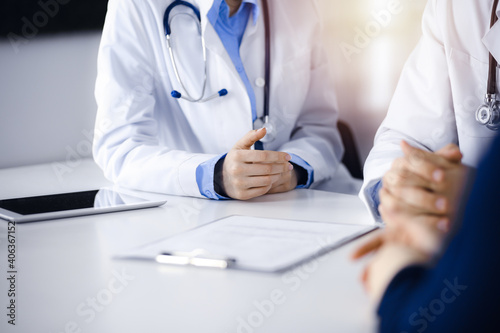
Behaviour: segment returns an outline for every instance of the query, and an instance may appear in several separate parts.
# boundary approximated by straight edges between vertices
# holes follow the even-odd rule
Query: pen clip
[[[189,265],[199,267],[204,267],[224,269],[228,268],[232,266],[236,263],[236,260],[232,258],[222,257],[217,257],[209,255],[205,250],[201,249],[197,249],[191,252],[167,252],[161,253],[155,257],[156,262],[163,264],[169,264],[186,266]]]

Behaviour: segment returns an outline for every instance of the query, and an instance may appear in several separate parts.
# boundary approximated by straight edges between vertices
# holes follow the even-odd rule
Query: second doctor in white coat
[[[336,126],[337,118],[336,102],[327,58],[319,42],[320,30],[318,9],[314,1],[290,0],[269,0],[270,11],[272,56],[270,96],[270,118],[277,131],[277,138],[264,146],[266,153],[252,151],[255,155],[242,154],[262,135],[252,131],[254,117],[248,92],[240,74],[244,70],[253,89],[257,116],[263,116],[263,80],[265,73],[264,23],[259,1],[244,0],[242,6],[249,4],[254,6],[244,33],[239,51],[243,67],[234,64],[208,16],[221,1],[197,0],[191,1],[201,12],[201,32],[205,38],[207,50],[207,93],[211,94],[223,88],[228,90],[228,95],[202,103],[195,103],[170,97],[171,90],[183,91],[175,77],[166,42],[163,19],[166,8],[173,1],[157,0],[110,0],[99,53],[96,92],[98,107],[94,145],[94,156],[108,178],[123,186],[136,189],[169,194],[219,199],[223,193],[214,193],[214,178],[215,162],[226,153],[223,176],[226,196],[239,199],[247,199],[271,192],[280,192],[292,189],[287,183],[276,188],[276,183],[285,178],[289,180],[295,175],[287,161],[291,158],[305,162],[310,168],[306,174],[307,186],[351,193],[356,191],[356,184],[340,161],[343,153],[342,143]],[[188,91],[201,92],[204,70],[201,42],[196,19],[180,14],[171,24],[175,56],[182,80]],[[199,177],[200,165],[208,163],[211,174],[202,181]],[[248,178],[236,178],[248,167],[255,167],[252,162],[260,162],[261,169],[248,171]],[[249,159],[226,168],[228,159],[243,156]],[[187,7],[178,10],[193,14]]]
[[[441,190],[445,192],[462,179],[446,175],[446,162],[434,154],[449,144],[458,145],[463,158],[459,164],[475,167],[497,133],[476,122],[476,111],[484,102],[487,86],[490,53],[500,62],[500,25],[498,21],[490,30],[490,20],[492,9],[498,16],[500,8],[493,8],[493,1],[453,0],[429,0],[423,18],[423,36],[405,66],[386,118],[377,132],[374,146],[367,159],[364,170],[364,185],[360,194],[377,219],[381,219],[378,210],[378,193],[384,176],[383,187],[394,187],[393,194],[409,208],[405,211],[425,211],[430,219],[436,221],[450,214],[452,199],[434,195],[432,189],[422,187],[420,191],[412,191],[423,184],[424,164],[430,167],[432,159],[445,172],[443,177],[436,173],[437,179],[442,178]],[[405,163],[400,145],[402,140],[417,148],[435,155],[421,154],[408,146],[404,147],[405,154],[417,154],[428,159],[413,171],[421,172],[416,178]],[[456,163],[462,157],[455,154]],[[403,210],[401,205],[391,201],[396,206]]]

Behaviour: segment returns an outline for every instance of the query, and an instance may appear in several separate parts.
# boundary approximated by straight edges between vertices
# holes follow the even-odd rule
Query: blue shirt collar
[[[227,4],[226,4],[224,0],[214,0],[213,4],[211,8],[207,14],[207,17],[210,23],[214,26],[219,18],[220,13],[226,11],[225,15],[229,16],[229,8]],[[256,25],[258,18],[260,14],[260,10],[258,4],[258,0],[243,0],[241,5],[238,11],[235,15],[236,17],[243,9],[245,4],[251,4],[252,8],[251,10],[253,21],[253,25]]]

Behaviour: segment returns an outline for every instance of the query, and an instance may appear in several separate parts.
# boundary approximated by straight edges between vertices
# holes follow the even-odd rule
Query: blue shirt
[[[252,17],[252,24],[256,25],[260,13],[260,9],[256,0],[243,0],[241,6],[234,15],[230,17],[230,9],[224,0],[215,0],[212,7],[207,14],[207,18],[212,25],[219,36],[239,75],[246,88],[250,101],[252,113],[252,122],[257,119],[257,110],[255,93],[245,70],[240,54],[240,46],[251,15]],[[227,199],[217,193],[214,189],[214,172],[215,166],[220,159],[225,157],[226,154],[222,154],[199,165],[196,171],[196,179],[201,194],[210,199]],[[304,169],[308,173],[308,178],[306,184],[297,186],[299,188],[307,188],[313,183],[313,168],[306,162],[294,154],[290,154],[292,158],[290,162]]]

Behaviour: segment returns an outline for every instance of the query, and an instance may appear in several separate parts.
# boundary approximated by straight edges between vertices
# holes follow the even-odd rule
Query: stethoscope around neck
[[[206,96],[207,84],[207,58],[206,45],[201,26],[201,15],[199,10],[192,4],[186,1],[180,0],[175,0],[166,9],[163,20],[168,50],[175,76],[184,93],[182,94],[176,90],[171,91],[171,96],[176,99],[181,99],[195,103],[202,103],[225,96],[229,93],[227,89],[222,89],[215,93]],[[190,8],[195,14],[199,32],[201,37],[204,64],[203,83],[202,94],[198,97],[194,97],[188,91],[182,81],[177,66],[172,48],[171,37],[170,18],[170,14],[175,7],[180,5]],[[259,141],[266,143],[274,141],[276,137],[276,131],[269,118],[270,84],[270,61],[271,57],[270,26],[269,12],[267,0],[262,0],[262,9],[265,26],[265,73],[264,96],[264,108],[263,117],[256,119],[253,124],[253,128],[256,129],[264,127],[267,131],[266,136]],[[182,13],[191,17],[193,15]]]
[[[496,131],[500,129],[500,102],[496,99],[497,95],[497,89],[496,85],[497,77],[497,61],[490,52],[489,57],[489,68],[487,88],[484,104],[479,107],[476,112],[476,120],[482,125],[486,126],[488,129]],[[499,0],[495,0],[493,6],[491,15],[490,30],[498,19],[496,12],[497,5]]]

